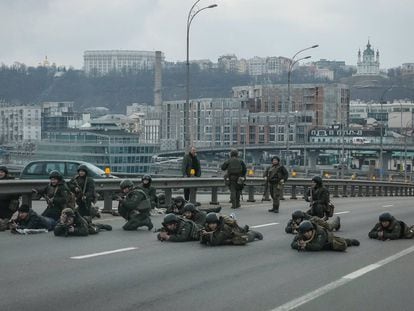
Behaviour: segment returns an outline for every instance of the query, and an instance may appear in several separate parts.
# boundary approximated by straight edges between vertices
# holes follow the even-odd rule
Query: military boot
[[[341,218],[337,216],[332,222],[332,229],[336,231],[339,231],[341,226],[340,219]]]
[[[360,242],[358,240],[354,239],[345,239],[347,246],[359,246],[360,244]]]

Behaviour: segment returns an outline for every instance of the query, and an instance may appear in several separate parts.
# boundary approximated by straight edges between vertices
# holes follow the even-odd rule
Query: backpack
[[[242,166],[241,161],[240,159],[234,158],[235,159],[230,159],[228,165],[227,170],[227,174],[230,175],[241,175],[242,173]]]
[[[182,219],[184,222],[189,223],[190,223],[191,227],[190,232],[190,236],[192,240],[199,240],[200,238],[200,231],[198,226],[192,220],[186,219]]]

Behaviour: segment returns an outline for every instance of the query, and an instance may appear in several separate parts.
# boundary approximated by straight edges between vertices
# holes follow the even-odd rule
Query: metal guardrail
[[[324,179],[324,185],[329,188],[332,197],[349,197],[388,196],[414,196],[414,184],[409,183],[371,181],[351,180],[329,179]],[[210,189],[211,193],[211,200],[210,204],[218,204],[218,193],[219,189],[226,188],[223,178],[154,178],[152,184],[156,189],[164,191],[167,203],[171,202],[173,190],[185,188],[193,189],[198,188]],[[48,185],[49,180],[7,180],[5,181],[0,181],[0,194],[22,194],[23,202],[31,205],[32,197],[32,189]],[[104,205],[104,211],[112,211],[112,194],[119,191],[119,185],[122,179],[95,179],[96,190],[103,193]],[[311,183],[309,178],[291,178],[285,184],[285,193],[290,195],[290,199],[296,199],[299,194],[304,193]],[[247,178],[244,191],[248,193],[248,202],[255,202],[255,195],[259,189],[263,189],[264,181],[262,178]],[[130,179],[137,185],[142,181],[139,179]],[[265,194],[264,200],[269,200],[269,194]]]

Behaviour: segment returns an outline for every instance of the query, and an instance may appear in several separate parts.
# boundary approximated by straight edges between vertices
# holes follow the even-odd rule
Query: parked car
[[[71,178],[77,174],[77,170],[80,165],[85,165],[88,169],[88,176],[89,176],[95,179],[108,178],[118,178],[112,175],[107,175],[103,170],[92,164],[87,162],[82,161],[70,160],[36,160],[28,163],[20,173],[20,179],[49,179],[49,173],[54,170],[58,171],[62,174],[65,179]]]

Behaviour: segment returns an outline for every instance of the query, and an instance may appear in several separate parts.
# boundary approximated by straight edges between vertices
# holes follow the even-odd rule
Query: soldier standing
[[[328,219],[328,216],[326,212],[328,209],[328,205],[330,200],[330,196],[329,192],[327,188],[323,186],[322,179],[320,176],[314,176],[311,181],[311,187],[308,191],[305,197],[305,201],[310,202],[310,209],[306,213],[312,216],[316,216],[320,218]]]
[[[279,213],[280,200],[283,195],[283,189],[284,183],[288,178],[288,172],[284,166],[280,164],[280,159],[277,155],[272,158],[272,166],[267,169],[265,173],[266,177],[267,177],[268,185],[273,202],[273,208],[268,210],[270,212]]]
[[[163,223],[162,222],[163,227],[157,237],[161,241],[178,242],[195,241],[199,240],[199,228],[192,220],[182,218],[174,214],[170,213],[165,216]]]
[[[133,181],[125,180],[121,182],[120,186],[122,193],[122,197],[119,201],[118,210],[119,214],[128,221],[123,227],[124,230],[131,231],[137,230],[140,227],[147,226],[150,231],[153,227],[150,217],[151,204],[149,198],[143,189],[139,187],[134,187]]]
[[[197,156],[196,149],[195,147],[191,147],[190,152],[183,157],[182,168],[182,173],[183,177],[200,177],[201,175],[201,167],[200,162]],[[184,191],[184,197],[186,201],[190,201],[190,194],[190,188],[185,188]],[[195,203],[197,189],[193,187],[194,194],[194,198],[191,198],[191,199],[195,199],[193,203]]]
[[[83,217],[93,217],[98,215],[97,211],[93,210],[92,203],[94,203],[96,199],[95,187],[95,183],[93,179],[88,176],[88,168],[84,165],[80,165],[77,170],[78,174],[74,177],[71,180],[68,184],[69,187],[74,194],[76,198],[76,202],[78,209],[79,214]]]
[[[295,237],[291,244],[291,248],[300,251],[318,251],[327,250],[340,251],[344,251],[350,246],[359,246],[360,242],[355,239],[346,239],[339,237],[335,236],[330,232],[326,229],[320,226],[309,221],[303,221],[298,228],[298,233]]]
[[[230,190],[230,200],[232,205],[231,208],[235,209],[240,207],[240,200],[241,192],[243,188],[246,177],[247,169],[244,161],[238,158],[238,151],[234,148],[230,153],[230,158],[222,164],[221,169],[226,172],[226,177],[225,175],[226,182],[229,186]]]
[[[376,239],[384,241],[388,240],[403,239],[410,239],[414,237],[414,226],[408,226],[402,221],[398,220],[388,212],[384,212],[379,217],[379,221],[369,233],[368,236],[372,239]]]

